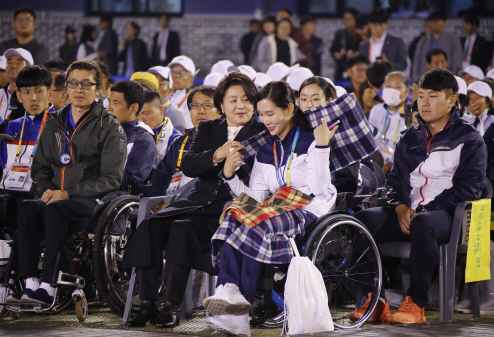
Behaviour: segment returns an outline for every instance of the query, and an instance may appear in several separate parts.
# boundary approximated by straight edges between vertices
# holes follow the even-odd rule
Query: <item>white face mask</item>
[[[398,90],[391,88],[384,88],[382,97],[384,102],[389,106],[392,107],[398,106],[401,102],[402,99],[400,98],[401,92]]]

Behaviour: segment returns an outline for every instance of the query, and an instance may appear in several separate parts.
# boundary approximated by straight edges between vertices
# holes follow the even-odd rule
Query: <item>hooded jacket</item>
[[[435,135],[431,135],[426,122],[417,114],[419,123],[405,131],[397,145],[394,156],[394,163],[388,178],[388,205],[395,207],[403,203],[414,210],[421,205],[428,211],[439,210],[454,211],[458,203],[479,198],[483,188],[483,179],[486,171],[487,153],[485,144],[479,133],[470,125],[459,117],[457,108],[453,107],[450,117],[445,127]]]
[[[67,120],[71,105],[67,105],[49,115],[36,152],[34,157],[31,176],[36,186],[36,194],[41,197],[47,189],[58,190],[66,190],[70,198],[85,197],[99,198],[119,189],[122,181],[126,154],[127,140],[123,129],[114,116],[104,109],[101,101],[93,104],[89,111],[80,118],[73,131]],[[63,165],[60,160],[60,156],[65,153],[69,153],[72,159],[68,165]],[[67,126],[68,137],[64,134]],[[72,143],[68,142],[72,136]]]

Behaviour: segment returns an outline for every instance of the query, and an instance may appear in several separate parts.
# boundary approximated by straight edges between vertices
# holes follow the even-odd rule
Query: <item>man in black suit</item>
[[[100,19],[100,27],[102,31],[103,35],[97,49],[98,54],[98,58],[104,62],[108,66],[109,70],[112,75],[117,75],[118,69],[118,38],[116,32],[112,28],[112,24],[113,18],[110,16],[102,16]]]
[[[394,70],[401,71],[405,70],[407,66],[407,50],[403,39],[391,35],[387,33],[389,14],[385,9],[376,8],[371,11],[368,19],[371,36],[369,40],[362,41],[359,46],[359,52],[360,54],[368,57],[371,63],[372,63],[379,59],[390,62],[393,66]]]
[[[159,20],[159,24],[161,28],[158,32],[155,33],[153,40],[151,60],[151,66],[155,66],[159,65],[163,66],[167,66],[171,61],[175,57],[181,55],[180,48],[180,39],[178,33],[174,31],[168,29],[170,17],[165,14],[160,16]]]
[[[461,38],[461,42],[463,50],[463,69],[469,65],[477,65],[485,74],[487,67],[488,67],[492,57],[492,45],[483,37],[478,35],[477,31],[480,25],[479,17],[474,16],[467,16],[464,20],[464,30],[467,36]]]

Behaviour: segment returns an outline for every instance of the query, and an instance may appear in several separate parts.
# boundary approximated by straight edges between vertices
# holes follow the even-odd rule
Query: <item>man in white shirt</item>
[[[187,103],[188,91],[192,86],[194,81],[194,77],[199,70],[196,70],[194,63],[189,57],[182,55],[173,59],[168,66],[170,70],[173,82],[172,93],[170,100],[171,104],[181,110],[184,115],[186,124],[186,128],[192,128],[193,126],[190,116],[190,112]]]
[[[371,36],[369,40],[362,41],[359,46],[359,52],[360,54],[368,57],[371,63],[375,62],[377,60],[389,61],[393,66],[394,70],[402,71],[406,69],[407,65],[407,59],[406,46],[403,39],[391,35],[387,33],[389,15],[387,11],[379,8],[375,8],[370,12],[368,19],[369,27],[371,32]]]
[[[180,39],[178,33],[174,31],[169,30],[169,24],[170,18],[167,14],[159,16],[159,20],[160,30],[155,33],[153,40],[151,59],[151,65],[154,66],[158,65],[165,66],[174,58],[180,55]]]
[[[22,105],[17,99],[15,95],[11,95],[17,90],[16,79],[18,74],[26,66],[34,64],[33,58],[30,52],[22,48],[16,48],[18,49],[10,48],[5,53],[5,58],[7,59],[6,72],[10,84],[5,85],[0,91],[0,120],[3,120],[7,118],[11,115],[12,111],[17,112],[17,110],[23,110],[18,113],[14,114],[10,120],[12,120],[23,116],[24,112]]]

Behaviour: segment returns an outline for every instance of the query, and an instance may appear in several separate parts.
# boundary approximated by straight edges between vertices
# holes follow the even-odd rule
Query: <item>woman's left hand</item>
[[[225,163],[223,170],[223,174],[226,178],[230,178],[234,173],[237,167],[238,167],[244,164],[242,161],[243,157],[241,153],[239,152],[240,148],[238,147],[233,150],[230,153],[227,157]]]
[[[314,135],[316,142],[317,146],[327,146],[334,135],[339,126],[335,126],[333,129],[329,130],[327,124],[323,122],[323,123],[314,129]]]

